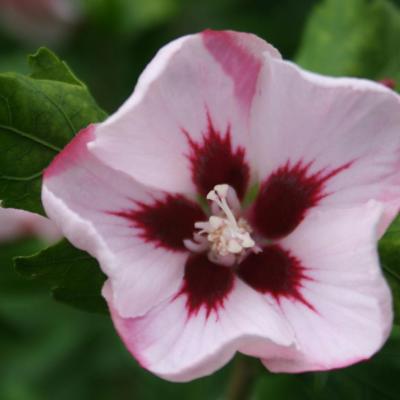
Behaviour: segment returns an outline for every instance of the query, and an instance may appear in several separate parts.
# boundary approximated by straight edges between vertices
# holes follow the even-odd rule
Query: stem
[[[231,374],[225,398],[227,400],[250,400],[252,393],[253,385],[256,379],[258,370],[258,366],[255,364],[255,360],[249,357],[239,354],[235,357],[234,363],[233,370]]]

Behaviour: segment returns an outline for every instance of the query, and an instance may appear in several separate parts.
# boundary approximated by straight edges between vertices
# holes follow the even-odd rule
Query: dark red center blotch
[[[190,145],[191,151],[188,157],[191,163],[192,179],[199,193],[205,196],[218,184],[227,184],[231,186],[235,189],[239,199],[243,199],[248,185],[250,173],[248,164],[245,160],[245,149],[239,146],[234,150],[232,146],[230,126],[228,127],[224,135],[215,130],[209,114],[207,114],[208,125],[207,130],[203,135],[203,143],[198,143],[193,140],[187,131],[183,130],[187,137]]]
[[[300,291],[303,279],[308,279],[305,274],[305,270],[298,259],[289,253],[289,252],[278,245],[267,245],[258,253],[252,253],[238,266],[238,276],[244,280],[247,284],[262,294],[270,294],[278,301],[283,297],[299,301],[311,308],[313,308],[304,298]]]
[[[203,306],[206,311],[206,315],[208,318],[212,311],[217,313],[220,308],[223,308],[225,300],[234,287],[234,275],[232,269],[213,263],[208,259],[207,254],[192,254],[188,260],[185,267],[184,282],[181,290],[178,296],[182,295],[186,295],[186,305],[189,316],[196,315]]]
[[[349,167],[351,163],[346,164],[330,171],[322,170],[316,173],[310,174],[308,173],[311,163],[305,164],[299,162],[292,167],[288,161],[284,166],[273,172],[261,186],[259,194],[256,200],[251,213],[251,221],[253,226],[262,234],[271,239],[275,239],[286,236],[294,230],[303,219],[307,210],[317,205],[319,201],[328,195],[324,191],[326,182],[333,177]]]
[[[156,200],[151,204],[145,204],[140,202],[136,202],[136,206],[133,210],[115,212],[111,212],[111,214],[127,219],[131,222],[133,227],[139,229],[139,236],[146,242],[151,242],[157,247],[163,247],[169,250],[178,251],[187,251],[182,240],[192,238],[194,229],[195,222],[207,219],[200,207],[195,203],[180,195],[167,195],[163,200]]]

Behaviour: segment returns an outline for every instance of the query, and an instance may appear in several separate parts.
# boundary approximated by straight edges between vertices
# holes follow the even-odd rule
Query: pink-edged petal
[[[264,298],[235,277],[232,271],[225,267],[210,263],[205,255],[197,255],[187,263],[183,285],[177,294],[158,306],[141,318],[123,319],[113,307],[111,287],[107,283],[103,292],[109,304],[113,321],[118,332],[128,349],[144,368],[163,378],[174,381],[186,381],[210,374],[228,362],[237,351],[254,355],[261,348],[265,351],[274,350],[278,344],[282,348],[292,345],[293,337],[292,332],[281,316]]]
[[[281,349],[278,355],[262,357],[267,368],[275,372],[297,372],[332,369],[346,366],[371,357],[383,344],[389,335],[393,317],[390,291],[383,277],[379,264],[377,249],[377,231],[383,210],[383,205],[372,201],[358,208],[323,211],[314,209],[293,234],[280,242],[280,246],[302,263],[302,278],[295,283],[296,295],[286,295],[282,289],[278,298],[274,292],[264,292],[267,298],[276,302],[295,333],[297,348]],[[289,286],[293,286],[289,279]]]
[[[0,207],[0,242],[9,241],[28,236],[36,236],[50,243],[54,243],[61,238],[61,233],[54,223],[48,219],[37,214],[18,209],[4,208]]]
[[[91,150],[103,161],[114,168],[125,172],[141,182],[165,190],[180,192],[191,192],[195,189],[202,194],[207,194],[216,184],[227,183],[233,186],[241,197],[247,187],[250,172],[247,145],[249,141],[249,115],[256,89],[264,52],[279,58],[278,52],[265,42],[253,35],[228,31],[206,31],[200,34],[187,36],[174,41],[162,48],[141,76],[133,94],[115,114],[97,128],[95,141],[91,145]]]
[[[101,267],[110,279],[114,294],[113,303],[120,315],[127,317],[141,315],[176,291],[180,284],[184,271],[184,264],[189,255],[182,241],[193,236],[194,222],[205,217],[202,211],[194,202],[180,195],[167,194],[144,186],[122,172],[116,171],[102,163],[88,151],[88,145],[94,136],[95,126],[91,126],[78,134],[75,138],[55,159],[45,173],[43,185],[42,198],[45,209],[50,218],[54,220],[67,238],[77,247],[87,251],[99,260]]]
[[[288,62],[268,57],[268,62],[264,63],[260,78],[261,94],[253,104],[252,132],[254,136],[254,157],[257,162],[261,189],[254,216],[257,229],[269,238],[283,237],[295,229],[312,207],[337,207],[358,205],[372,199],[385,203],[385,217],[382,223],[381,233],[397,213],[400,203],[400,97],[392,91],[377,83],[359,79],[326,77],[304,71]]]

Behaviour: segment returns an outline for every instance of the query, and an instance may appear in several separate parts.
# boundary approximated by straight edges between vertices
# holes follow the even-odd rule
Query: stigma
[[[240,210],[240,204],[234,189],[226,184],[215,185],[215,188],[208,193],[207,198],[211,203],[211,215],[207,221],[200,221],[195,223],[195,232],[192,240],[185,240],[184,242],[186,247],[193,252],[201,252],[208,251],[208,256],[210,260],[219,264],[230,266],[237,264],[251,251],[258,252],[259,249],[251,236],[251,228],[247,221],[242,217],[238,217]]]

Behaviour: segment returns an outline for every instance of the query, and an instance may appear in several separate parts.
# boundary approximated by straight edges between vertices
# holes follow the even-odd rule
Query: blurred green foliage
[[[392,2],[381,0],[219,0],[81,0],[82,16],[65,40],[53,46],[91,90],[96,101],[108,112],[114,111],[131,92],[140,72],[161,46],[176,37],[208,28],[231,29],[253,32],[274,44],[286,58],[295,58],[302,65],[317,72],[335,75],[349,75],[378,79],[390,77],[400,80],[400,14],[394,3],[400,4],[400,0]],[[188,384],[173,384],[158,379],[138,367],[116,336],[109,319],[99,315],[79,312],[55,302],[49,297],[46,282],[23,280],[13,270],[11,257],[32,254],[44,247],[37,240],[29,239],[14,243],[2,244],[0,251],[0,400],[73,400],[188,399],[223,399],[231,366],[211,376]],[[341,371],[293,376],[289,375],[272,375],[262,371],[252,394],[254,400],[272,397],[277,400],[306,399],[343,399],[366,400],[397,399],[400,391],[398,376],[400,372],[400,338],[398,328],[384,349],[370,361]],[[90,96],[63,63],[47,54],[47,64],[31,58],[32,78],[13,76],[9,87],[23,87],[25,80],[40,87],[44,69],[46,80],[53,73],[53,88],[61,83],[80,88],[82,97]],[[0,26],[0,72],[9,71],[29,74],[24,56],[35,51],[37,46],[32,41],[14,37],[5,27]],[[380,245],[383,265],[399,274],[398,237],[395,224]],[[69,283],[55,281],[47,276],[47,283],[70,289]],[[391,275],[390,282],[400,294],[396,281]],[[77,123],[79,127],[102,116]]]
[[[305,21],[312,7],[318,0],[231,0],[205,0],[200,2],[195,0],[81,0],[84,18],[72,29],[69,39],[52,47],[72,68],[88,86],[101,107],[110,112],[114,111],[132,91],[139,74],[162,45],[179,36],[203,30],[207,28],[240,30],[252,32],[269,40],[287,57],[291,57],[297,49]],[[34,52],[36,48],[32,41],[22,42],[0,31],[0,72],[10,70],[26,73],[25,55]],[[47,45],[41,42],[37,45]]]
[[[328,0],[316,7],[303,36],[303,44],[300,48],[296,61],[305,68],[328,75],[361,77],[379,80],[388,77],[400,81],[400,53],[399,49],[400,37],[400,11],[395,5],[384,0]]]
[[[0,400],[115,400],[151,399],[192,400],[217,399],[223,394],[229,372],[229,366],[208,378],[185,384],[174,384],[156,378],[138,366],[124,348],[112,327],[111,321],[103,316],[80,312],[55,302],[48,296],[48,288],[35,281],[21,280],[13,270],[12,256],[30,254],[42,248],[43,244],[31,238],[14,243],[8,243],[0,245],[0,352],[1,356],[0,373]]]

